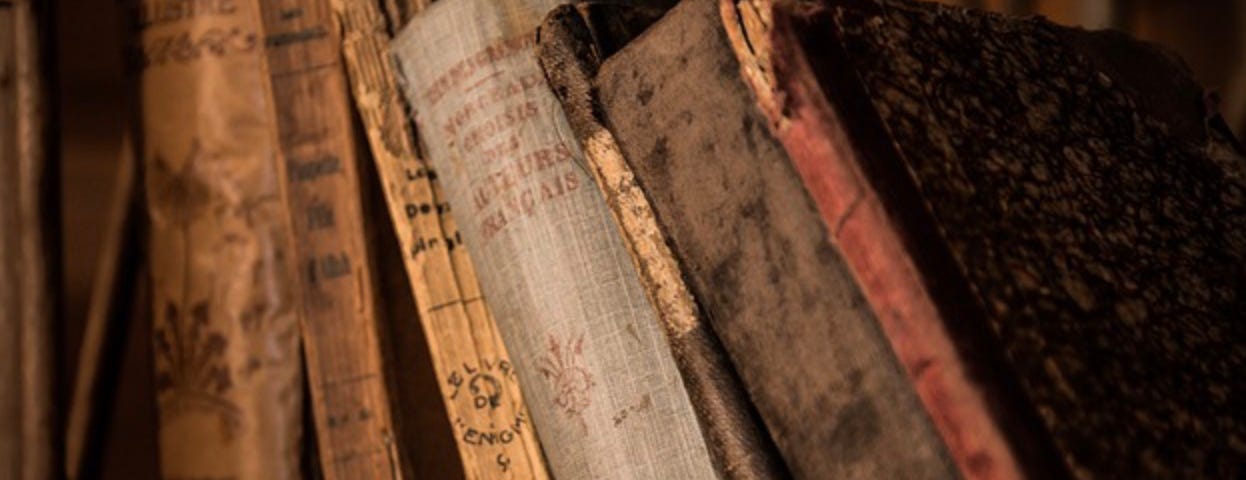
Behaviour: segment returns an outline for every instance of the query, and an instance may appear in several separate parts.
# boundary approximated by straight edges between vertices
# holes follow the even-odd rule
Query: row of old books
[[[1180,64],[1159,49],[1124,36],[905,0],[649,0],[570,3],[553,0],[138,0],[126,9],[134,85],[134,149],[141,202],[139,288],[152,328],[160,472],[168,479],[409,478],[419,436],[453,436],[460,473],[470,478],[1233,478],[1246,472],[1246,323],[1246,153]],[[436,381],[414,391],[438,399],[450,431],[404,429],[405,351],[427,350]],[[69,420],[67,474],[85,478],[81,434],[90,422],[84,413]],[[74,405],[90,403],[100,353],[84,354]],[[380,286],[387,272],[399,272],[416,307],[408,312]],[[393,321],[420,327],[424,344],[393,344]]]

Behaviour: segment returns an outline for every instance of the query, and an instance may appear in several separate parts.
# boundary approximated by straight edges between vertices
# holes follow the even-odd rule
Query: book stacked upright
[[[715,475],[709,452],[666,341],[602,201],[579,164],[582,158],[534,57],[534,31],[541,18],[559,2],[548,0],[520,1],[462,0],[435,4],[413,19],[393,44],[420,133],[452,206],[464,220],[460,228],[479,266],[482,288],[495,312],[500,332],[511,351],[554,475],[562,477],[704,478]]]
[[[59,466],[55,380],[55,327],[58,316],[57,280],[58,252],[56,199],[58,179],[53,146],[48,89],[51,83],[44,70],[50,50],[46,42],[52,9],[37,1],[19,0],[0,3],[0,266],[0,330],[4,339],[0,344],[0,420],[0,477],[27,480],[58,476]]]
[[[1242,368],[1244,330],[1234,319],[1246,301],[1244,163],[1241,147],[1203,109],[1202,92],[1179,65],[1158,50],[1115,33],[1094,33],[1058,27],[1039,19],[1017,19],[905,1],[777,2],[686,0],[640,38],[599,64],[592,48],[550,48],[543,61],[594,167],[603,170],[621,156],[634,185],[641,188],[698,301],[724,344],[788,466],[799,477],[962,476],[973,478],[1145,477],[1228,478],[1242,470],[1246,454],[1241,386],[1229,373]],[[586,75],[567,75],[564,67],[578,63]]]
[[[293,234],[292,256],[296,257],[301,304],[303,350],[321,470],[325,479],[392,478],[400,475],[390,394],[383,369],[380,335],[383,331],[377,306],[376,275],[366,237],[359,155],[351,120],[350,101],[339,35],[327,0],[264,1],[261,6],[264,35],[281,154],[277,163]]]
[[[128,9],[139,123],[134,142],[148,221],[145,301],[151,304],[161,474],[170,478],[401,478],[461,472],[466,478],[915,478],[1235,478],[1246,473],[1246,391],[1237,377],[1246,359],[1246,153],[1179,60],[1126,36],[907,0],[656,0],[566,2],[556,0],[132,0]],[[39,401],[48,389],[37,368],[49,295],[31,216],[33,190],[12,180],[38,176],[39,152],[17,152],[31,143],[10,83],[0,84],[0,154],[5,158],[0,221],[26,229],[0,231],[0,251],[12,265],[0,272],[0,296],[24,309],[0,311],[0,324],[23,334],[0,361],[0,376],[20,380],[25,397],[0,397],[0,422],[43,445],[55,444]],[[71,426],[70,475],[90,477],[91,418],[87,409]],[[36,471],[55,456],[0,437],[0,469]],[[76,404],[107,394],[102,365],[83,369]],[[16,46],[0,27],[0,68],[13,69]],[[15,10],[0,2],[0,25],[18,24]],[[118,209],[118,252],[128,230]],[[107,356],[84,347],[86,363]],[[86,343],[103,345],[104,325]]]
[[[388,25],[402,24],[405,14],[421,11],[424,2],[416,1],[404,8],[388,9],[388,19],[381,15],[379,7],[367,0],[336,0],[331,3],[343,24],[343,55],[348,66],[355,102],[376,164],[403,261],[438,380],[437,388],[449,419],[465,475],[474,478],[546,478],[548,474],[510,355],[498,334],[492,311],[480,290],[476,270],[459,234],[457,222],[441,189],[436,170],[417,152],[417,142],[398,89],[391,59],[384,50],[390,38]]]
[[[148,249],[153,319],[155,383],[159,412],[159,456],[162,475],[169,478],[296,478],[302,475],[303,372],[300,355],[300,308],[294,261],[288,250],[292,234],[287,207],[283,201],[277,161],[281,154],[265,57],[261,14],[258,2],[219,2],[197,8],[179,8],[154,0],[138,0],[130,4],[131,61],[135,70],[142,157],[149,223]]]

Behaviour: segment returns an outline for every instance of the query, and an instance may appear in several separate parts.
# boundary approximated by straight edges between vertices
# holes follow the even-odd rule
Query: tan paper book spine
[[[55,320],[51,274],[55,252],[50,246],[56,244],[47,227],[54,214],[49,209],[48,186],[52,186],[46,147],[46,107],[40,63],[39,27],[36,16],[36,1],[14,0],[0,3],[0,331],[5,332],[0,343],[0,467],[1,478],[38,480],[55,477],[53,441],[54,410],[52,387],[54,377],[51,329]]]
[[[131,4],[132,57],[138,76],[142,142],[140,146],[150,221],[150,267],[161,474],[168,479],[299,479],[303,393],[300,352],[299,312],[287,212],[281,199],[277,163],[280,152],[273,115],[258,2],[238,1],[201,2],[188,9],[164,1],[150,0]]]
[[[303,313],[303,348],[322,472],[326,479],[393,479],[399,474],[389,396],[382,364],[374,283],[376,278],[366,243],[356,144],[352,129],[349,93],[341,58],[341,38],[327,0],[280,0],[261,3],[266,47],[282,154],[278,171],[284,186],[284,198],[290,211]]]
[[[342,22],[344,52],[356,104],[364,124],[389,207],[433,361],[466,475],[470,478],[548,478],[547,472],[512,363],[478,285],[475,270],[462,242],[447,203],[440,196],[436,173],[416,154],[416,144],[385,48],[390,38],[379,7],[368,0],[332,0],[332,5]]]
[[[436,3],[414,18],[393,45],[422,139],[446,189],[448,199],[466,221],[460,226],[481,271],[481,284],[498,319],[499,328],[511,349],[554,475],[563,478],[714,478],[717,474],[667,342],[603,199],[591,184],[579,146],[545,80],[535,57],[534,31],[545,14],[561,2],[546,0],[517,1],[460,0]]]

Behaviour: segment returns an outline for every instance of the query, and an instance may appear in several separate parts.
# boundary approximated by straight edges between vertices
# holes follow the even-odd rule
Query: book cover
[[[130,60],[138,92],[139,144],[147,200],[150,296],[152,302],[155,381],[159,413],[159,454],[162,476],[173,479],[210,478],[271,479],[299,478],[303,435],[303,383],[295,261],[289,250],[289,215],[282,200],[277,160],[281,154],[271,97],[259,2],[220,2],[194,9],[172,8],[167,2],[142,1],[129,4]]]
[[[481,292],[475,268],[460,235],[456,219],[440,187],[437,171],[417,152],[417,141],[399,91],[387,45],[390,39],[386,18],[375,4],[364,0],[332,1],[343,27],[343,51],[350,76],[355,104],[364,125],[392,224],[437,377],[437,388],[444,403],[465,475],[471,478],[545,478],[549,475],[512,360],[500,337],[488,301]],[[399,24],[403,16],[392,13],[388,23]]]
[[[398,447],[379,338],[381,329],[377,306],[376,276],[366,236],[358,153],[338,28],[327,0],[282,0],[261,3],[265,51],[267,55],[281,152],[278,171],[293,233],[291,255],[295,258],[301,299],[303,352],[321,472],[326,479],[395,478],[399,472]]]
[[[535,56],[534,31],[542,18],[558,1],[469,1],[437,2],[414,18],[392,45],[423,143],[460,221],[460,229],[478,268],[483,293],[487,296],[522,382],[552,473],[557,477],[674,478],[708,478],[716,473],[668,344],[600,194],[592,188],[576,141],[546,84]]]
[[[647,211],[656,225],[646,236],[654,245],[669,246],[669,252],[634,250],[638,265],[673,262],[681,272],[672,282],[683,281],[700,308],[705,328],[719,338],[769,436],[777,446],[785,467],[797,478],[956,478],[955,470],[844,262],[835,251],[820,217],[781,145],[766,130],[766,119],[745,85],[714,0],[683,1],[641,36],[577,79],[566,73],[572,69],[546,62],[547,73],[586,149],[588,163],[604,173],[597,183],[614,209],[626,212]]]
[[[911,2],[826,2],[803,6],[724,4],[724,22],[770,127],[791,156],[831,233],[963,474],[980,479],[1030,476],[1227,478],[1240,474],[1246,453],[1242,443],[1241,390],[1228,372],[1241,368],[1243,330],[1235,319],[1246,298],[1239,258],[1243,256],[1242,152],[1232,137],[1208,121],[1203,91],[1171,55],[1118,33],[1069,30],[1038,19],[1019,19]]]

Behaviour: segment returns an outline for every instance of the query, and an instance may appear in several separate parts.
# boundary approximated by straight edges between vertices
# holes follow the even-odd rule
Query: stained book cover
[[[314,421],[320,470],[326,479],[393,478],[399,474],[398,447],[382,358],[375,272],[366,236],[358,153],[338,28],[327,0],[266,1],[261,5],[265,42],[281,151],[278,171],[294,237],[289,251],[296,264],[301,296],[303,355]]]
[[[679,272],[658,288],[684,282],[698,309],[695,315],[721,343],[729,362],[716,368],[736,371],[761,424],[765,442],[776,444],[782,468],[798,478],[956,478],[956,471],[841,257],[835,252],[821,218],[782,147],[766,130],[766,120],[744,82],[714,0],[690,0],[681,3],[639,37],[595,66],[593,45],[555,49],[553,16],[541,29],[542,57],[546,72],[586,150],[588,163],[601,172],[597,184],[627,230],[646,219],[630,217],[630,212],[645,211],[657,225],[646,235],[671,248],[632,249],[642,273],[670,261]],[[745,451],[726,452],[726,462],[739,465],[765,451],[755,446]],[[573,74],[576,65],[584,67],[584,77]]]
[[[600,67],[601,57],[629,44],[623,51],[637,50],[628,42],[642,34],[632,45],[657,45],[663,52],[685,53],[668,45],[705,45],[694,22],[680,22],[688,8],[677,9],[655,27],[648,29],[667,9],[652,6],[583,3],[561,6],[548,14],[537,33],[539,60],[551,89],[560,102],[587,160],[584,165],[605,201],[632,260],[645,294],[653,305],[692,403],[710,450],[711,457],[724,479],[784,478],[791,474],[777,452],[773,437],[763,429],[761,420],[725,348],[706,318],[722,314],[702,308],[685,281],[686,274],[663,232],[655,211],[602,116],[603,109],[594,96],[598,90],[591,80]],[[678,69],[690,83],[707,81],[706,72],[687,73],[699,66],[687,61],[691,56],[682,56]],[[703,19],[716,18],[711,3],[698,11]],[[712,96],[695,95],[711,105],[721,100]],[[696,138],[689,129],[682,129],[683,137]],[[631,70],[625,76],[635,80],[639,75]]]
[[[1234,478],[1244,466],[1240,388],[1229,372],[1242,369],[1240,313],[1246,293],[1241,259],[1244,253],[1243,151],[1204,104],[1203,91],[1171,55],[1117,33],[1068,30],[1037,19],[1020,19],[912,2],[685,1],[633,43],[605,60],[584,86],[549,72],[581,140],[590,139],[589,164],[604,165],[620,154],[684,272],[689,287],[724,345],[789,467],[798,476],[985,478]],[[614,203],[626,197],[610,185],[600,189]],[[774,314],[784,318],[784,329],[765,322]],[[803,421],[816,410],[829,422]],[[592,104],[573,107],[586,94]]]
[[[392,45],[423,143],[460,223],[461,232],[478,268],[482,290],[492,308],[525,391],[552,473],[557,477],[666,478],[707,478],[716,475],[692,407],[652,306],[648,302],[605,205],[581,166],[583,155],[545,82],[534,54],[534,31],[545,14],[560,2],[469,0],[436,3],[414,18]]]
[[[420,154],[405,104],[398,89],[393,62],[387,51],[390,35],[388,25],[399,25],[406,16],[387,7],[388,20],[375,3],[365,0],[332,0],[332,6],[342,23],[344,60],[347,65],[356,108],[362,120],[394,230],[383,241],[397,241],[409,291],[414,298],[436,378],[436,385],[461,462],[461,474],[471,478],[547,478],[548,472],[512,359],[501,339],[488,301],[482,293],[473,262],[458,230],[458,222],[441,188],[438,172]],[[421,9],[423,2],[402,2],[408,14]],[[395,320],[416,323],[416,314]],[[416,435],[427,435],[435,431],[425,428]],[[449,458],[437,458],[436,462],[450,462]]]
[[[299,478],[303,433],[303,380],[300,353],[299,310],[287,212],[282,201],[276,164],[280,152],[269,84],[258,2],[219,2],[203,8],[169,10],[166,2],[146,1],[129,4],[130,59],[137,90],[141,155],[147,203],[155,374],[159,416],[160,466],[163,478],[215,478],[270,479]]]
[[[1204,107],[1204,93],[1180,62],[1161,50],[1116,33],[1065,29],[1040,19],[1018,19],[906,1],[822,2],[803,5],[724,2],[724,21],[768,125],[790,155],[839,249],[963,474],[972,478],[1051,477],[1231,478],[1241,474],[1246,457],[1243,383],[1234,378],[1246,362],[1240,313],[1246,305],[1246,196],[1246,162],[1239,144]]]

